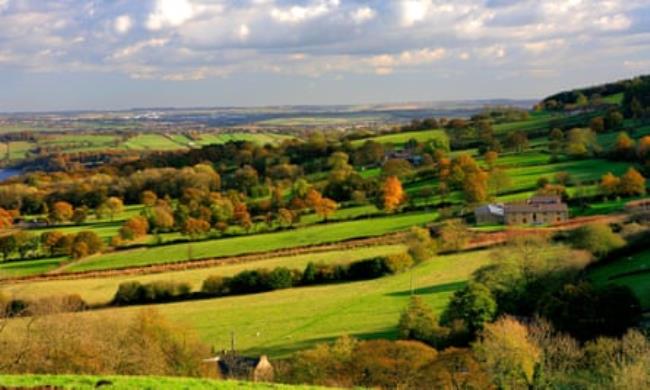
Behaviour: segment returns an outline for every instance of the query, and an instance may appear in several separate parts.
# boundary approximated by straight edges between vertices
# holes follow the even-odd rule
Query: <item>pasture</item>
[[[100,387],[107,390],[156,389],[167,390],[186,389],[209,390],[231,390],[240,389],[263,390],[297,390],[322,389],[321,387],[301,385],[297,386],[277,384],[272,384],[192,378],[148,376],[116,376],[112,375],[104,376],[80,375],[0,375],[0,388],[47,388],[85,390],[98,389],[97,383],[103,381],[111,383]]]
[[[86,271],[187,261],[190,253],[194,259],[239,255],[243,254],[270,251],[281,249],[336,242],[357,238],[371,237],[408,229],[412,226],[425,224],[437,220],[437,212],[423,212],[350,221],[314,225],[298,229],[271,233],[239,236],[198,242],[166,245],[130,250],[124,250],[86,258],[72,264],[65,269],[69,271]]]
[[[138,281],[144,283],[156,281],[172,281],[189,283],[195,292],[200,290],[203,282],[208,276],[217,275],[225,277],[234,275],[244,270],[261,269],[269,269],[280,267],[303,270],[309,262],[331,264],[344,264],[368,258],[402,252],[406,249],[401,245],[381,245],[372,247],[343,250],[333,250],[327,252],[275,257],[236,264],[227,264],[205,268],[156,274],[142,275],[114,276],[103,278],[94,278],[66,280],[39,281],[35,282],[6,284],[1,290],[10,296],[27,299],[36,299],[51,296],[59,296],[71,294],[79,294],[88,304],[101,304],[108,303],[113,297],[120,283],[131,281]]]
[[[630,287],[641,301],[644,310],[650,310],[650,284],[649,280],[650,272],[650,250],[645,250],[613,262],[592,268],[588,275],[591,280],[598,285],[616,284],[623,285]]]
[[[352,141],[353,146],[359,146],[369,140],[375,141],[375,142],[387,144],[402,145],[412,139],[422,143],[425,143],[432,140],[439,140],[443,143],[448,144],[448,137],[444,130],[436,129],[435,130],[415,131],[384,135]]]
[[[488,250],[436,257],[415,267],[411,272],[368,281],[288,289],[265,293],[149,306],[154,307],[169,319],[196,330],[202,339],[218,350],[230,346],[230,332],[234,330],[237,343],[237,349],[247,354],[268,354],[273,357],[283,357],[297,350],[310,347],[319,342],[330,341],[345,334],[362,338],[396,337],[397,323],[400,314],[407,304],[411,293],[411,288],[439,313],[443,310],[454,291],[462,287],[471,273],[489,262]],[[142,309],[137,306],[104,310],[118,318],[125,318]]]

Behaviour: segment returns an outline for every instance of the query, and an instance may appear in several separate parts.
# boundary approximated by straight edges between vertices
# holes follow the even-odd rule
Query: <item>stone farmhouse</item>
[[[490,204],[475,209],[474,213],[477,225],[494,224],[521,225],[538,225],[559,223],[569,219],[568,207],[559,196],[535,196],[524,202],[517,202],[502,204]]]
[[[274,368],[265,354],[257,358],[243,356],[234,351],[223,351],[220,355],[209,359],[205,359],[204,362],[209,363],[216,364],[217,375],[221,378],[228,379],[244,380],[258,382],[269,382],[273,381],[274,375]]]

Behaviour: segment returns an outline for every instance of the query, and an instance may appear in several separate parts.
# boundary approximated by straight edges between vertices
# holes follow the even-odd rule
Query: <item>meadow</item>
[[[392,134],[382,135],[366,139],[356,140],[352,142],[352,145],[359,146],[369,140],[371,140],[379,143],[399,145],[403,145],[410,140],[414,139],[419,142],[424,143],[437,139],[444,143],[448,143],[448,137],[444,130],[437,129],[435,130],[415,131]]]
[[[67,266],[66,271],[86,271],[186,261],[188,260],[188,251],[191,251],[193,259],[230,256],[312,245],[337,242],[350,239],[377,236],[407,229],[415,225],[421,225],[436,220],[438,215],[434,212],[420,212],[360,220],[322,224],[310,226],[298,229],[271,233],[250,235],[196,242],[191,243],[191,249],[184,243],[129,250],[124,250],[86,258]]]
[[[203,282],[208,276],[217,275],[225,277],[234,275],[244,270],[261,269],[269,269],[280,267],[303,270],[309,262],[331,264],[346,264],[359,260],[390,254],[403,252],[406,248],[401,245],[381,245],[369,247],[287,256],[271,257],[265,259],[235,264],[228,264],[198,269],[143,275],[113,276],[109,277],[66,280],[39,281],[27,283],[4,284],[2,291],[17,298],[34,299],[71,294],[79,294],[88,304],[107,304],[113,297],[120,283],[130,281],[138,281],[142,283],[147,283],[155,281],[172,281],[189,283],[194,291],[200,290]]]
[[[235,331],[236,348],[247,355],[268,354],[273,357],[283,357],[297,350],[306,348],[323,341],[330,341],[345,334],[361,338],[396,337],[397,323],[400,314],[408,302],[413,285],[414,293],[421,297],[438,313],[443,310],[454,291],[462,287],[472,272],[490,261],[488,250],[435,257],[416,266],[409,272],[370,281],[296,288],[265,293],[159,305],[153,305],[157,310],[171,320],[195,330],[202,339],[219,350],[230,346],[230,332]],[[137,312],[140,307],[106,309],[117,318],[125,318]]]
[[[644,310],[650,310],[650,284],[649,280],[650,272],[650,250],[644,250],[629,256],[607,264],[593,268],[589,273],[589,278],[598,285],[616,284],[623,285],[630,287],[641,301]]]
[[[240,389],[263,390],[310,390],[323,389],[322,387],[302,385],[295,386],[289,385],[231,381],[191,378],[148,376],[120,376],[64,375],[0,375],[0,388],[45,388],[89,390],[98,388],[97,383],[101,381],[111,383],[100,387],[109,390],[128,390],[137,389],[150,390],[167,389],[171,390],[182,389],[213,390],[231,390]]]

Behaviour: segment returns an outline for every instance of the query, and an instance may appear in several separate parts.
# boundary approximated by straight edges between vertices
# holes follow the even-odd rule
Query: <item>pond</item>
[[[0,169],[0,181],[3,181],[10,178],[21,174],[21,171],[16,169]]]

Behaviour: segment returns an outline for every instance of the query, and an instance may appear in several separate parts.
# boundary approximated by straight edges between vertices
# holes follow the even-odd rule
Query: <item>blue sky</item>
[[[110,109],[163,106],[238,106],[291,104],[335,104],[494,98],[538,98],[561,89],[650,73],[650,0],[289,0],[0,0],[0,111],[22,111],[76,109]]]

